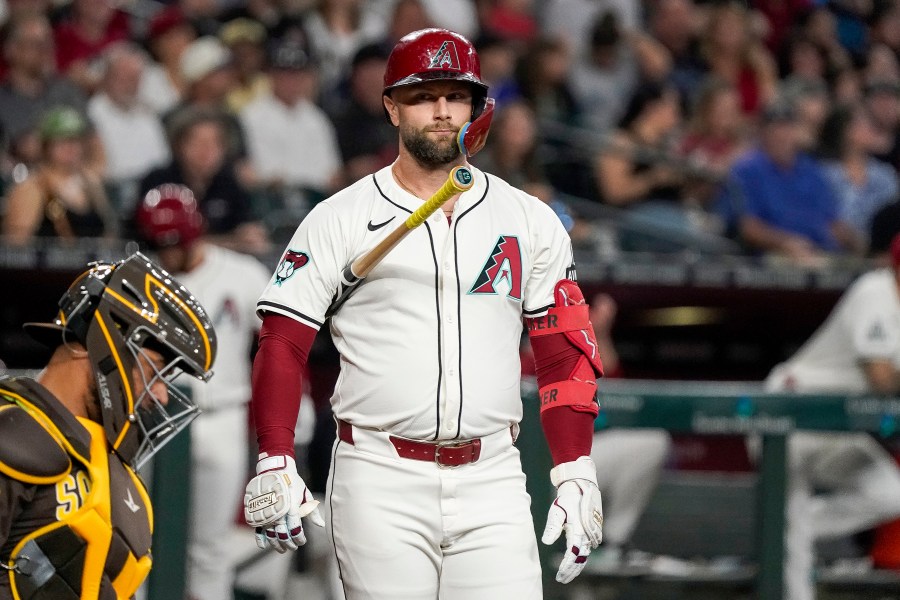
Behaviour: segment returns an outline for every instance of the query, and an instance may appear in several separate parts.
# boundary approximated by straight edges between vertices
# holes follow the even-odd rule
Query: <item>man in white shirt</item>
[[[152,169],[166,164],[170,158],[169,148],[160,119],[153,109],[141,102],[138,93],[146,62],[146,56],[139,48],[129,43],[113,45],[106,53],[104,63],[105,69],[100,90],[88,102],[88,113],[95,126],[105,152],[106,162],[105,180],[113,185],[120,194],[120,199],[133,197],[129,186],[136,186],[138,181]]]
[[[341,161],[334,127],[326,115],[312,100],[316,84],[315,67],[306,48],[294,40],[287,40],[274,46],[269,58],[271,91],[260,95],[240,112],[240,119],[246,134],[250,160],[261,182],[277,189],[285,186],[312,189],[325,194],[335,191],[341,166]]]
[[[846,535],[861,531],[900,515],[900,473],[891,455],[867,433],[817,433],[797,432],[789,438],[789,496],[788,500],[785,574],[786,596],[794,600],[811,600],[815,596],[812,576],[815,540]],[[891,266],[863,274],[844,294],[827,319],[800,350],[787,361],[775,367],[765,382],[769,391],[794,391],[803,393],[896,394],[900,391],[900,235],[891,244]]]

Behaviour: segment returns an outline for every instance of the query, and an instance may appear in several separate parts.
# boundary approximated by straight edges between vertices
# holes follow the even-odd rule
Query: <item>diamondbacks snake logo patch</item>
[[[478,294],[495,295],[506,291],[507,296],[518,301],[522,301],[522,264],[520,246],[516,236],[501,235],[498,239],[489,256],[481,272],[470,290],[468,294]]]
[[[310,260],[309,256],[306,252],[291,250],[289,248],[277,267],[275,275],[275,285],[279,287],[288,279],[292,277],[295,272],[308,264]]]

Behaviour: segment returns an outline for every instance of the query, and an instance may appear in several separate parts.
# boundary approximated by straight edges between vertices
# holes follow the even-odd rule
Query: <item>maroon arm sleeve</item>
[[[255,424],[260,453],[294,456],[294,431],[297,420],[302,392],[302,375],[306,367],[309,351],[317,332],[315,329],[283,315],[269,313],[264,317],[259,336],[259,348],[253,362],[251,410]]]
[[[579,457],[590,455],[593,437],[595,414],[576,410],[569,406],[559,406],[542,411],[541,416],[542,427],[551,453],[554,465],[575,460]],[[539,388],[569,378],[582,355],[581,351],[570,343],[563,333],[531,338],[535,361],[536,372]]]

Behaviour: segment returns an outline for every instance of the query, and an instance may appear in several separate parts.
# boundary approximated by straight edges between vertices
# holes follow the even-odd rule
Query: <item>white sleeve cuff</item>
[[[559,464],[550,471],[550,476],[552,484],[556,487],[566,481],[578,479],[586,480],[591,482],[597,487],[597,477],[595,464],[589,456],[581,456],[577,460]]]

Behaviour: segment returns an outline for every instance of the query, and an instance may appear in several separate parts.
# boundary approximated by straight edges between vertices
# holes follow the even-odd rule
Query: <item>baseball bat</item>
[[[341,288],[326,314],[328,316],[334,314],[347,298],[350,293],[395,246],[414,229],[418,227],[455,194],[467,191],[474,185],[474,178],[470,170],[463,166],[457,166],[450,171],[447,181],[425,202],[402,223],[373,248],[353,261],[343,270]]]

